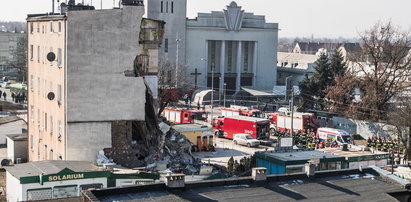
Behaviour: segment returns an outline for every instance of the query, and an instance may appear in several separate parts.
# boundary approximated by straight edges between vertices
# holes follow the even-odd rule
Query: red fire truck
[[[249,134],[256,139],[262,140],[264,139],[268,139],[270,134],[269,133],[270,121],[267,119],[243,116],[234,116],[230,117],[222,117],[214,118],[212,124],[216,135],[220,137],[224,137],[229,139],[233,139],[234,134]]]
[[[193,123],[195,119],[196,120],[205,121],[207,120],[207,115],[205,111],[194,109],[187,109],[169,108],[165,108],[163,112],[163,116],[169,121],[176,124],[187,123]]]
[[[222,108],[220,109],[222,114],[221,115],[226,117],[235,116],[247,116],[256,117],[260,117],[261,113],[261,111],[256,109],[251,109],[247,107],[237,106],[232,104],[230,108]]]
[[[266,112],[265,117],[270,120],[270,126],[271,134],[274,134],[276,131],[281,132],[287,131],[291,130],[292,121],[293,123],[293,130],[296,131],[305,131],[308,129],[315,131],[317,130],[318,126],[315,115],[311,113],[302,113],[298,112],[294,113],[294,115],[293,120],[291,114],[279,112],[275,112],[277,113],[267,113]]]

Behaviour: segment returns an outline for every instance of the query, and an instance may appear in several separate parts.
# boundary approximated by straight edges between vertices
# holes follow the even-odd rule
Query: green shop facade
[[[81,195],[81,191],[93,188],[103,188],[112,187],[135,184],[142,184],[152,182],[158,179],[160,175],[145,173],[118,174],[111,171],[101,169],[87,162],[69,161],[44,161],[42,162],[33,162],[6,167],[6,175],[7,201],[14,201],[45,200],[52,199],[78,197]]]
[[[284,174],[289,174],[296,173],[305,172],[305,164],[311,161],[317,164],[316,171],[327,170],[336,170],[349,167],[345,162],[345,158],[340,156],[330,154],[317,151],[302,151],[292,150],[294,151],[282,152],[267,151],[265,152],[256,152],[257,167],[263,167],[267,168],[267,175]]]

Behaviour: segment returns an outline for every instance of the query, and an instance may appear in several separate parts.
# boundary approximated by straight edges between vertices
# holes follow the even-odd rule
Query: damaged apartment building
[[[139,158],[139,152],[133,148],[144,139],[141,128],[146,119],[146,82],[155,93],[156,89],[156,77],[158,69],[158,50],[161,44],[164,26],[163,22],[143,18],[145,8],[142,1],[129,1],[123,0],[119,8],[100,10],[96,10],[91,6],[76,4],[70,0],[68,5],[62,3],[58,13],[36,14],[28,15],[27,21],[28,31],[28,68],[29,86],[28,105],[29,161],[54,160],[77,160],[95,162],[100,150],[104,150],[107,156],[122,163],[132,161]],[[147,75],[147,82],[143,79]]]

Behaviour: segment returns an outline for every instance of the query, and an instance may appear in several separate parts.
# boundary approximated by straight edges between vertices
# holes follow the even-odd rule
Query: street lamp
[[[219,91],[218,96],[219,94],[218,102],[218,106],[221,106],[221,92],[219,88]],[[219,78],[219,84],[221,83],[221,75]],[[221,85],[219,85],[219,86],[220,86]]]
[[[226,88],[227,84],[225,82],[224,85],[224,101],[223,105],[224,103],[224,109],[226,106]]]

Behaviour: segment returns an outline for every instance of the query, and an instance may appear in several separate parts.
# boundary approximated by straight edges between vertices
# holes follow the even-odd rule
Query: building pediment
[[[227,30],[232,31],[239,31],[241,28],[244,15],[244,10],[241,10],[241,7],[239,6],[233,1],[227,6],[227,10],[224,10],[224,16],[226,27]]]

